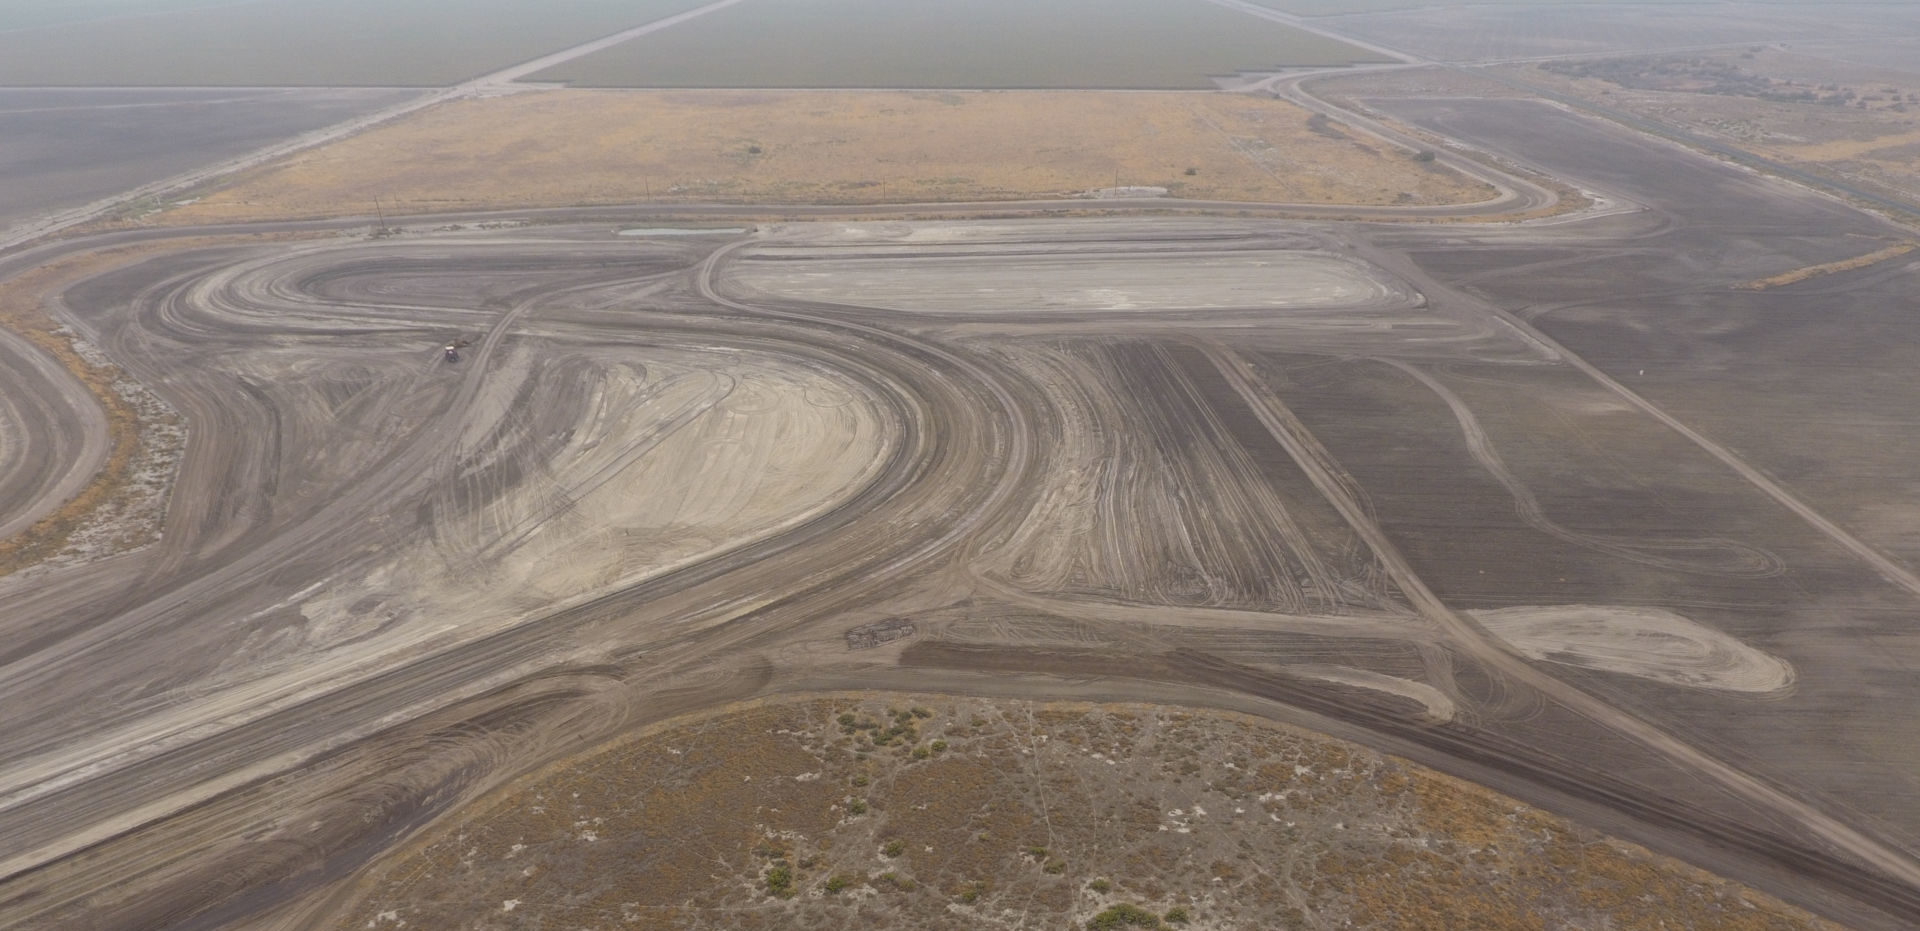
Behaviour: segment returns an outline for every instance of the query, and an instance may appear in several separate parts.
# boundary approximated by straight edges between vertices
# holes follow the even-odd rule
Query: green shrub
[[[1158,929],[1163,927],[1160,917],[1152,912],[1138,906],[1123,903],[1112,906],[1095,915],[1089,922],[1088,927],[1092,931],[1113,931],[1125,928],[1139,928]]]
[[[1112,890],[1112,883],[1108,880],[1104,878],[1097,878],[1088,883],[1088,888],[1097,893],[1104,894]]]
[[[850,815],[858,816],[867,813],[868,809],[868,805],[865,799],[854,799],[847,803],[847,809]]]
[[[1167,911],[1164,916],[1164,921],[1169,924],[1178,925],[1182,925],[1187,924],[1190,920],[1189,911],[1183,906],[1175,906]]]
[[[899,857],[904,851],[904,842],[897,839],[888,841],[883,847],[882,852],[883,856],[890,858]]]
[[[783,862],[779,862],[768,868],[764,876],[766,888],[769,895],[780,898],[790,898],[795,894],[793,873],[791,868]]]
[[[828,879],[824,886],[824,891],[831,895],[835,895],[855,884],[856,878],[844,874],[838,874]]]

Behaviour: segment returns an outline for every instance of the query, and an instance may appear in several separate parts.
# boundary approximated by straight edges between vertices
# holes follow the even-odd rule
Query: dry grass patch
[[[140,423],[134,405],[113,389],[120,374],[117,369],[90,362],[77,350],[69,334],[43,308],[50,295],[113,264],[131,258],[126,250],[84,254],[44,265],[0,283],[0,326],[21,336],[50,355],[81,382],[105,412],[112,446],[107,463],[79,494],[20,533],[0,540],[0,576],[20,570],[59,552],[88,516],[114,497],[124,485],[139,443]]]
[[[1492,189],[1369,137],[1313,124],[1312,114],[1285,101],[1216,93],[739,91],[586,91],[566,90],[457,101],[256,171],[184,208],[164,214],[162,222],[193,223],[371,213],[376,195],[392,210],[410,212],[632,202],[867,203],[993,200],[1078,194],[1115,185],[1163,187],[1179,198],[1352,205],[1470,203],[1492,198]]]
[[[1871,68],[1755,46],[1694,54],[1637,56],[1571,63],[1504,66],[1496,70],[1520,81],[1675,126],[1764,157],[1890,196],[1911,198],[1920,193],[1920,135],[1914,117],[1920,110],[1920,80],[1910,73]]]
[[[1738,287],[1748,290],[1760,291],[1792,284],[1818,277],[1862,269],[1913,252],[1920,245],[1911,241],[1889,246],[1854,258],[1804,267],[1780,274],[1752,281]]]

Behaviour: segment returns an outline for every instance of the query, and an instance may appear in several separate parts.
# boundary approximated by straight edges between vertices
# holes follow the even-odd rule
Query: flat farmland
[[[1631,4],[1602,5],[1497,5],[1376,12],[1326,18],[1325,24],[1338,31],[1392,48],[1444,61],[1479,61],[1654,50],[1726,44],[1870,37],[1890,31],[1910,31],[1918,24],[1913,7],[1848,5],[1792,7],[1778,4],[1746,4],[1733,16],[1722,6]]]
[[[576,0],[563,4],[530,4],[506,0],[409,0],[405,3],[347,0],[322,4],[287,0],[249,3],[146,6],[135,16],[127,3],[98,3],[99,16],[8,30],[0,17],[0,86],[436,86],[450,84],[699,6],[699,0]],[[35,11],[18,4],[0,7],[0,16],[30,23]]]
[[[371,212],[373,196],[406,213],[563,204],[699,201],[762,203],[862,203],[1008,199],[1078,193],[1115,184],[1160,186],[1183,198],[1325,204],[1433,204],[1482,202],[1494,196],[1492,188],[1277,100],[1215,93],[587,91],[568,90],[457,101],[273,165],[160,218],[163,222],[189,223]]]
[[[377,89],[231,89],[0,89],[0,175],[10,182],[0,188],[0,227],[49,211],[103,198],[222,159],[234,157],[278,139],[326,126],[404,99],[409,92]]]
[[[42,0],[0,0],[0,30],[26,29],[56,24],[100,20],[123,16],[145,16],[160,13],[170,13],[208,6],[207,0],[69,0],[57,4],[47,3]]]
[[[1302,16],[1335,16],[1346,14],[1389,12],[1442,8],[1544,6],[1558,5],[1548,0],[1250,0],[1259,5]],[[1645,0],[1585,0],[1584,6],[1629,5],[1646,5]],[[1791,4],[1797,0],[1759,0],[1758,4],[1752,3],[1742,4],[1746,6]],[[1872,0],[1858,0],[1857,5],[1866,6],[1881,5]]]
[[[964,4],[902,4],[885,0],[751,0],[653,36],[643,37],[534,75],[534,79],[600,87],[903,88],[1060,88],[1203,89],[1215,87],[1209,76],[1293,66],[1325,66],[1382,60],[1375,53],[1199,0],[1001,0]]]

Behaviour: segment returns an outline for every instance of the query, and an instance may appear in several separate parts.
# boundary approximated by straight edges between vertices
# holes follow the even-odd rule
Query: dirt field
[[[425,212],[483,207],[714,200],[750,203],[857,203],[986,200],[1074,194],[1121,185],[1161,187],[1181,198],[1328,204],[1440,204],[1486,201],[1493,190],[1281,101],[1226,94],[1007,92],[1003,93],[558,91],[457,102],[296,157],[158,218],[178,224],[373,212],[376,195],[388,211]]]
[[[994,204],[991,218],[872,207],[630,206],[413,220],[371,238],[361,218],[253,227],[334,239],[167,251],[48,287],[55,312],[190,425],[158,540],[125,556],[0,580],[0,925],[27,929],[318,928],[365,866],[527,773],[591,757],[651,723],[748,699],[847,690],[1228,709],[1296,725],[1440,769],[1864,930],[1920,926],[1912,712],[1920,691],[1912,463],[1920,459],[1911,255],[1855,264],[1913,236],[1833,199],[1536,101],[1368,98],[1387,117],[1594,193],[1601,208],[1536,223],[1433,224],[1294,220]],[[1479,850],[1466,820],[1423,834],[1393,811],[1337,812],[1323,856],[1289,865],[1273,820],[1203,833],[1305,777],[1251,789],[1257,740],[1197,735],[1116,755],[1120,733],[1041,716],[1035,729],[979,732],[953,699],[756,724],[775,744],[737,781],[661,785],[703,800],[710,831],[675,822],[677,845],[718,854],[665,880],[730,909],[710,922],[843,925],[874,899],[960,910],[982,903],[1077,921],[1260,923],[1272,881],[1293,909],[1386,923],[1418,909],[1461,908],[1412,927],[1473,927],[1482,915],[1546,925],[1628,921],[1644,901],[1580,897],[1544,919],[1481,882],[1579,872],[1547,826]],[[6,444],[83,472],[57,409],[90,405],[84,384],[8,367]],[[999,779],[988,734],[1042,769],[1032,796],[986,807],[987,826],[952,832],[934,809],[974,783],[912,785],[945,767]],[[553,867],[613,885],[632,873],[597,869],[621,813],[564,811],[581,784],[511,817],[565,815]],[[0,256],[6,275],[106,246],[205,235],[207,228],[139,226]],[[1193,762],[1188,788],[1086,791],[1076,777],[1155,757]],[[827,741],[886,738],[865,786],[826,783]],[[465,902],[477,917],[560,925],[554,900],[513,893]],[[1150,813],[1138,845],[1069,828]],[[1299,757],[1378,790],[1389,769]],[[741,825],[799,832],[757,859]],[[749,794],[775,776],[810,794],[786,805]],[[532,883],[526,866],[474,854],[473,868]],[[1364,215],[1396,220],[1448,212],[1386,206]],[[1346,146],[1345,128],[1306,121],[1305,132]],[[668,226],[695,212],[711,221],[700,236]],[[1112,765],[1062,750],[1075,733]],[[735,139],[743,158],[775,151],[752,136]],[[62,503],[29,480],[28,507]]]
[[[341,931],[410,928],[857,929],[1180,928],[1555,929],[1750,931],[1838,928],[1764,896],[1433,771],[1345,743],[1247,717],[1132,705],[1034,704],[904,694],[775,702],[670,722],[616,749],[542,772],[506,788],[372,870],[330,926]]]

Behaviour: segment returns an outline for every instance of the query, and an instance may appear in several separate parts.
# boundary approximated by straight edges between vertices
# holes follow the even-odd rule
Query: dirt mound
[[[1492,633],[1529,658],[1650,679],[1677,685],[1740,692],[1768,692],[1786,688],[1794,682],[1795,672],[1787,662],[1673,612],[1655,608],[1583,605],[1566,605],[1473,612],[1474,616]]]

